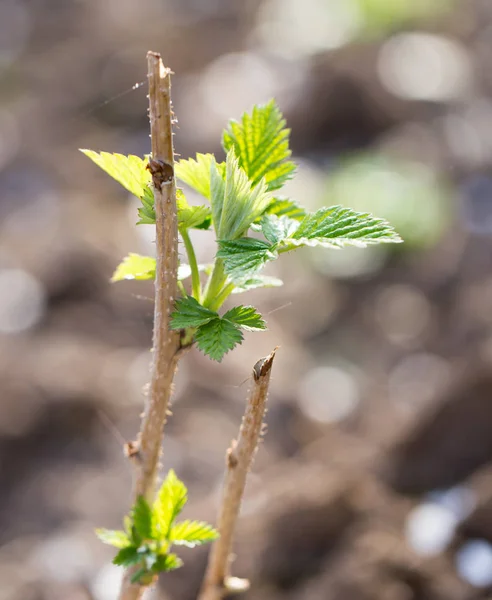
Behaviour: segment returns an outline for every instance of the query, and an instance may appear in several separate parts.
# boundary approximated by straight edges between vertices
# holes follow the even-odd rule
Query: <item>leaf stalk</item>
[[[223,259],[215,258],[213,270],[206,287],[203,305],[211,310],[216,310],[221,304],[217,305],[217,300],[220,295],[227,280],[227,275],[225,271]]]
[[[182,228],[180,232],[186,250],[191,271],[192,287],[192,296],[199,302],[201,302],[201,288],[200,277],[197,259],[193,245],[190,238],[188,229]]]

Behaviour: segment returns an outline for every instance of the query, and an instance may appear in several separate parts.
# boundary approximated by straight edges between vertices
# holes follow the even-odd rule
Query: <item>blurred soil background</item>
[[[112,552],[94,537],[94,526],[118,527],[129,504],[132,471],[122,453],[121,438],[133,439],[138,428],[150,358],[153,286],[143,282],[108,283],[114,268],[127,252],[153,253],[152,228],[135,227],[137,203],[78,151],[78,147],[142,155],[149,151],[146,88],[146,51],[157,50],[174,70],[173,97],[177,118],[176,151],[185,158],[199,151],[221,154],[220,133],[228,119],[275,95],[292,129],[292,147],[300,170],[288,193],[311,208],[340,203],[388,218],[407,242],[399,247],[294,253],[273,264],[268,272],[285,280],[285,287],[252,292],[240,301],[257,305],[269,323],[268,333],[247,335],[244,343],[218,366],[193,350],[180,365],[171,420],[165,437],[164,468],[174,467],[191,489],[187,515],[214,520],[223,471],[225,449],[238,430],[252,364],[279,344],[269,399],[268,428],[249,483],[237,539],[234,575],[251,578],[252,587],[243,600],[475,600],[492,598],[492,6],[489,0],[165,0],[0,0],[0,600],[110,600],[116,597],[121,571],[110,564]],[[154,599],[195,599],[206,560],[206,548],[183,553],[185,567],[162,578]],[[196,232],[201,263],[212,257],[212,235]]]

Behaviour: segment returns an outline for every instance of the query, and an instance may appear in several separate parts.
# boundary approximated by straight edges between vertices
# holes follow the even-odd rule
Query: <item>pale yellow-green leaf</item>
[[[148,161],[134,155],[126,156],[118,153],[98,152],[86,149],[80,149],[84,154],[132,194],[141,199],[150,194],[148,185],[151,180],[151,175],[147,168]]]
[[[131,545],[131,542],[128,536],[124,531],[118,530],[110,530],[102,528],[98,528],[95,532],[99,539],[104,543],[115,547],[120,549],[125,548]]]
[[[175,173],[177,178],[189,186],[204,197],[210,199],[211,194],[210,185],[210,176],[211,166],[215,161],[214,155],[197,153],[195,159],[182,159],[175,164]],[[225,164],[218,164],[219,172],[224,173]]]
[[[156,259],[152,257],[139,255],[134,253],[129,253],[117,267],[111,279],[112,282],[135,279],[138,280],[155,279]]]
[[[219,537],[217,532],[212,526],[205,522],[199,521],[194,521],[186,520],[175,524],[172,528],[170,534],[170,539],[173,544],[191,547],[213,541]]]
[[[171,469],[161,486],[158,492],[152,508],[152,526],[154,539],[166,540],[173,522],[182,510],[187,500],[187,489],[184,483],[178,479],[173,469]]]

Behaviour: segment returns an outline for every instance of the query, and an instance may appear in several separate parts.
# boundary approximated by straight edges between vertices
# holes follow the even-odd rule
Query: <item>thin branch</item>
[[[132,454],[136,470],[133,497],[134,501],[141,495],[152,503],[156,486],[163,436],[163,428],[166,422],[174,375],[178,361],[180,344],[178,332],[169,329],[169,320],[177,295],[178,237],[172,132],[173,117],[170,94],[170,69],[164,68],[160,55],[149,51],[147,55],[148,65],[149,99],[149,114],[151,131],[152,157],[148,167],[153,176],[156,220],[156,260],[155,301],[152,372],[149,395],[144,412],[137,444]],[[145,587],[130,582],[133,570],[129,569],[125,574],[119,600],[136,600],[142,597]]]
[[[270,355],[259,360],[253,368],[253,382],[237,440],[232,443],[227,453],[227,465],[222,502],[218,520],[218,529],[220,537],[214,544],[211,551],[203,585],[198,600],[220,600],[228,593],[240,591],[247,588],[248,582],[229,576],[230,561],[234,531],[246,483],[246,479],[257,449],[262,427],[272,366],[276,349]]]

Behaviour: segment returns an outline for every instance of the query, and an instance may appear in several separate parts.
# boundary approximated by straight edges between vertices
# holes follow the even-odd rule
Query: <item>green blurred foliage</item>
[[[453,7],[455,0],[350,0],[360,15],[361,19],[362,31],[367,34],[372,35],[380,35],[392,30],[424,20],[431,19],[442,15]]]
[[[427,248],[436,244],[449,226],[452,218],[453,208],[449,190],[443,182],[439,181],[435,173],[423,164],[400,161],[375,154],[365,154],[346,160],[327,176],[326,193],[320,200],[320,204],[336,205],[341,204],[362,212],[370,212],[388,220],[405,241],[399,249]]]

